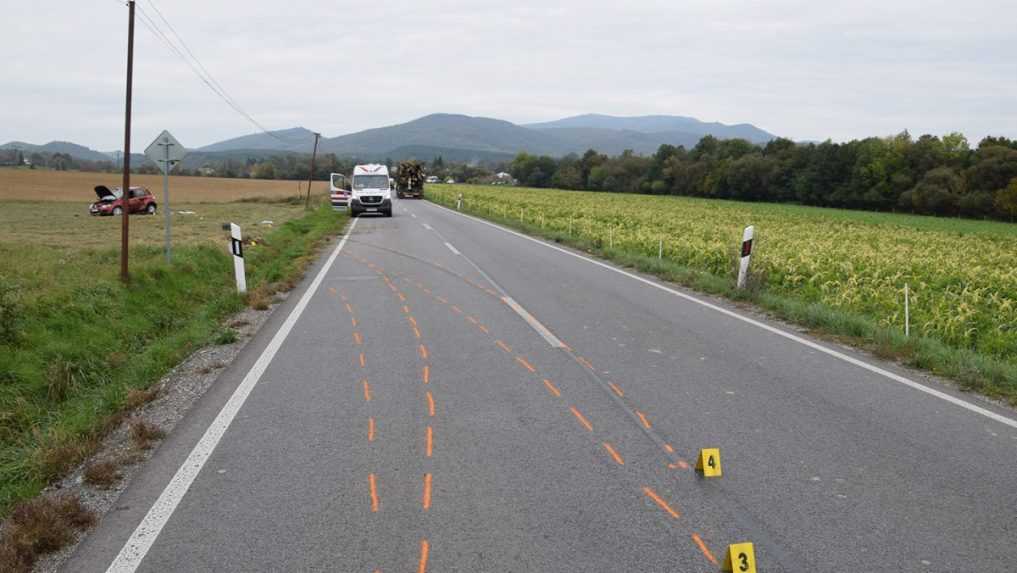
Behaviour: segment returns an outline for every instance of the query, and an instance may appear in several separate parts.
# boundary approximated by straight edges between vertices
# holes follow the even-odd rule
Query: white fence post
[[[230,223],[231,241],[231,251],[233,256],[237,289],[240,294],[245,294],[247,290],[246,285],[246,279],[242,237],[240,227],[234,223]]]
[[[737,283],[737,288],[745,288],[751,256],[754,231],[754,226],[749,226],[744,229],[741,250],[741,254],[740,265]]]
[[[660,260],[662,259],[663,249],[663,240],[661,237],[659,240],[658,255],[658,259]]]

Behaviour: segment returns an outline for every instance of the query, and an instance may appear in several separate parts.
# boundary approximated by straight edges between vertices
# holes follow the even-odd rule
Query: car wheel
[[[123,213],[123,209],[120,207],[116,207],[112,210],[112,214],[115,216],[121,216]]]
[[[157,209],[157,205],[153,203],[150,203],[146,208],[146,213],[150,215],[154,215],[156,213]]]
[[[393,215],[392,211],[390,210],[387,211],[383,214],[387,217],[392,217]]]

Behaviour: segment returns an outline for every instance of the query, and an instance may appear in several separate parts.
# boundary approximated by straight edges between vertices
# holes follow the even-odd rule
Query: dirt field
[[[98,185],[119,186],[123,180],[119,174],[1,168],[0,173],[0,201],[34,201],[79,202],[86,206],[95,200],[94,187]],[[243,198],[260,197],[278,198],[296,196],[302,189],[306,194],[306,181],[258,180],[171,176],[170,184],[171,200],[189,203],[219,203],[235,201]],[[148,187],[161,203],[162,193],[162,175],[131,175],[131,185]],[[329,187],[326,181],[315,181],[312,193],[324,195]]]

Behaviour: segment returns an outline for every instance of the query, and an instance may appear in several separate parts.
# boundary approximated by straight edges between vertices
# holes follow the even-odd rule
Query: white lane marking
[[[471,266],[490,284],[502,295],[502,300],[511,308],[541,336],[554,348],[568,348],[554,334],[527,311],[517,302],[489,275],[471,259],[454,248],[439,231],[434,231],[437,236],[451,249],[466,262]]]
[[[460,256],[461,256],[461,253],[450,243],[446,241],[444,244],[446,245],[448,249],[452,251],[455,255]]]
[[[411,217],[413,218],[417,218],[417,215],[414,213],[410,212]],[[407,211],[408,213],[408,210]]]
[[[1017,428],[1017,421],[949,394],[924,385],[897,374],[803,338],[708,302],[591,258],[570,251],[481,219],[432,203],[434,206],[449,212],[544,246],[628,277],[665,292],[780,336],[910,387],[1010,427]]]
[[[162,492],[109,567],[107,573],[128,573],[136,570],[206,462],[217,446],[226,431],[295,325],[343,248],[359,219],[353,218],[345,235],[299,301],[229,399]]]
[[[524,308],[512,298],[506,295],[501,299],[511,308],[554,348],[565,348],[565,345],[548,329],[534,317]]]
[[[429,225],[430,224],[424,223],[422,224],[424,228],[430,231],[431,231],[435,230]]]

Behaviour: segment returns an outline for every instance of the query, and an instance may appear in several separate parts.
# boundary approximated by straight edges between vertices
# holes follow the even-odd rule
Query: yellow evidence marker
[[[757,573],[756,562],[754,555],[754,548],[751,542],[740,543],[729,545],[721,571],[731,571],[741,573]]]
[[[703,472],[704,477],[722,477],[722,472],[719,449],[717,448],[705,448],[700,450],[695,469]]]

